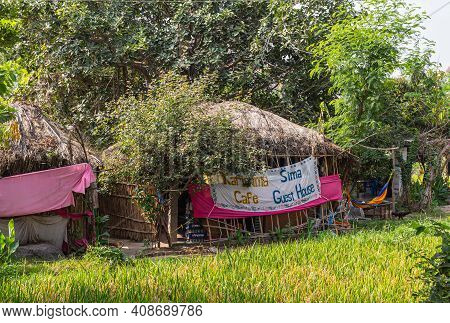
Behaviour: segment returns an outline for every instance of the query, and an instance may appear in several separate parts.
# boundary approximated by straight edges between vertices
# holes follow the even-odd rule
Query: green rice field
[[[417,277],[416,260],[411,254],[420,250],[432,255],[440,242],[438,238],[426,233],[416,236],[412,223],[425,220],[408,220],[374,221],[355,229],[353,233],[337,236],[328,232],[309,239],[248,246],[222,251],[215,255],[165,258],[156,259],[146,258],[138,259],[122,265],[111,265],[106,261],[81,259],[69,259],[50,263],[22,262],[17,264],[17,273],[0,278],[0,302],[7,302],[410,302],[421,301],[413,296],[413,292],[421,288],[421,282]]]

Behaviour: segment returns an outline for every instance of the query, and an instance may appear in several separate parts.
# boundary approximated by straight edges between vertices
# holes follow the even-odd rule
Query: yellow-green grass
[[[337,236],[327,233],[311,239],[260,245],[254,245],[221,252],[216,255],[154,259],[138,259],[127,265],[111,266],[106,262],[71,259],[50,263],[37,263],[23,262],[18,265],[21,272],[13,277],[0,277],[0,301],[5,302],[408,302],[419,301],[412,294],[421,288],[421,281],[417,278],[416,259],[410,255],[415,251],[423,251],[431,255],[440,243],[439,239],[430,234],[416,235],[411,223],[398,221],[380,222],[349,234]]]

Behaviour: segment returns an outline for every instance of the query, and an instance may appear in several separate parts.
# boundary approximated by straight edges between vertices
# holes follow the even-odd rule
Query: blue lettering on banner
[[[274,190],[273,193],[273,199],[276,204],[284,203],[288,203],[294,201],[295,199],[294,194],[295,193],[291,192],[287,194],[280,194],[282,193],[278,190]]]
[[[280,172],[280,176],[282,177],[281,182],[284,182],[300,179],[302,178],[302,173],[300,169],[295,170],[293,171],[287,172],[286,169],[282,168]]]
[[[296,184],[295,187],[297,195],[297,198],[303,198],[315,192],[314,186],[315,185],[311,184],[304,188],[302,188],[300,184]]]
[[[320,182],[317,167],[317,159],[312,156],[295,164],[278,168],[271,169],[254,177],[250,186],[244,186],[239,176],[229,175],[223,183],[219,182],[211,185],[211,195],[217,207],[234,210],[254,212],[262,211],[267,212],[277,210],[282,210],[306,203],[320,197]]]

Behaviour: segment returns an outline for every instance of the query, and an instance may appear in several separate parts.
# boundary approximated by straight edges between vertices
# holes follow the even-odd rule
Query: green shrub
[[[108,230],[107,226],[109,219],[109,215],[103,215],[98,212],[95,212],[95,220],[96,228],[95,226],[96,234],[96,240],[98,245],[106,245],[110,236]]]
[[[14,221],[11,219],[8,224],[8,228],[9,232],[8,236],[5,236],[0,230],[0,266],[11,263],[12,257],[12,256],[17,249],[19,245],[19,241],[15,241],[15,236]]]
[[[433,204],[435,204],[439,206],[442,205],[446,205],[447,203],[447,199],[449,195],[450,192],[449,187],[448,180],[442,176],[438,176],[433,186]]]
[[[428,228],[425,226],[419,226],[415,229],[418,234],[431,229],[434,234],[442,239],[442,244],[437,248],[438,250],[433,256],[429,257],[420,253],[419,254],[419,267],[422,272],[420,276],[426,285],[422,290],[418,292],[416,296],[422,297],[425,296],[427,301],[435,303],[450,302],[450,231],[449,226],[444,223],[432,221],[432,228]]]
[[[96,261],[107,262],[113,266],[126,263],[128,260],[125,254],[119,249],[106,246],[89,246],[83,258],[87,260]]]

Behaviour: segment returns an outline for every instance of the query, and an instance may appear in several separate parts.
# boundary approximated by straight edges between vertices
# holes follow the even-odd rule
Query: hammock
[[[375,197],[369,201],[364,201],[352,199],[351,200],[350,195],[348,191],[347,190],[348,199],[352,201],[351,202],[354,207],[364,209],[373,208],[378,206],[383,203],[383,202],[386,197],[388,189],[388,186],[392,176],[392,172],[388,180],[381,189],[376,197]]]

